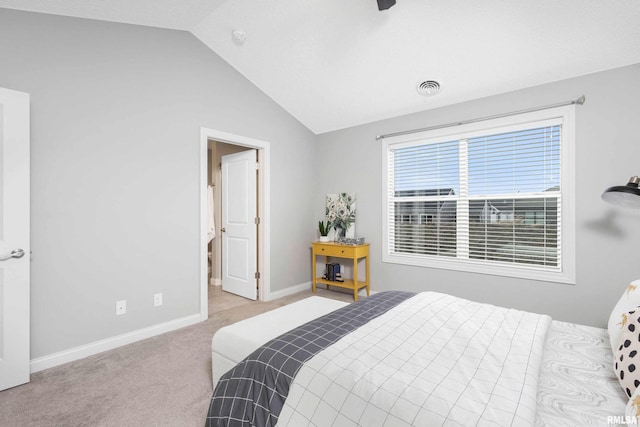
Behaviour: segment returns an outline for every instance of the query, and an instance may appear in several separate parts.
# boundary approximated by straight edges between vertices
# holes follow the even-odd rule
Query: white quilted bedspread
[[[444,294],[425,292],[413,297],[343,338],[309,360],[298,372],[279,418],[278,426],[402,426],[533,426],[535,421],[537,384],[546,333],[551,319],[546,316],[469,301]]]

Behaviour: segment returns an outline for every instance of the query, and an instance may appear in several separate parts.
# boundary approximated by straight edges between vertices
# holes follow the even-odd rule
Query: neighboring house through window
[[[575,283],[574,190],[574,107],[562,107],[385,139],[383,143],[384,173],[385,177],[384,200],[383,261],[421,266],[452,269],[568,283]]]

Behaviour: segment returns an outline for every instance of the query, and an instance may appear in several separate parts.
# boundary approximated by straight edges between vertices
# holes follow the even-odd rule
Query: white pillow
[[[608,330],[610,338],[610,345],[614,354],[618,350],[620,338],[622,334],[622,331],[627,321],[627,313],[640,306],[640,280],[637,280],[630,283],[611,313],[608,324]]]
[[[640,385],[640,309],[628,312],[624,329],[622,332],[618,347],[614,353],[614,370],[621,386],[629,399]]]

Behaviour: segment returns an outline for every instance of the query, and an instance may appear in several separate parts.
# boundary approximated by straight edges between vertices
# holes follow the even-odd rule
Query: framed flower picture
[[[336,240],[340,237],[344,237],[351,238],[355,237],[356,200],[355,193],[340,193],[336,194],[327,194],[326,199],[326,210],[325,215],[335,232],[334,237]]]

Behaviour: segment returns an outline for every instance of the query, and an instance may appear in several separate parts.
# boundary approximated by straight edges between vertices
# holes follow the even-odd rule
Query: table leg
[[[354,301],[358,302],[358,284],[359,286],[358,279],[358,262],[357,257],[353,259],[354,268],[353,272],[354,290]]]
[[[366,272],[366,286],[367,296],[370,296],[370,283],[369,264],[369,256],[366,256],[365,258]]]
[[[329,262],[329,258],[327,255],[325,258],[325,267]],[[327,291],[329,289],[329,285],[327,284],[326,283],[326,287]],[[328,281],[328,278],[327,279]]]
[[[314,251],[312,249],[312,291],[315,295],[316,291],[316,255]]]

